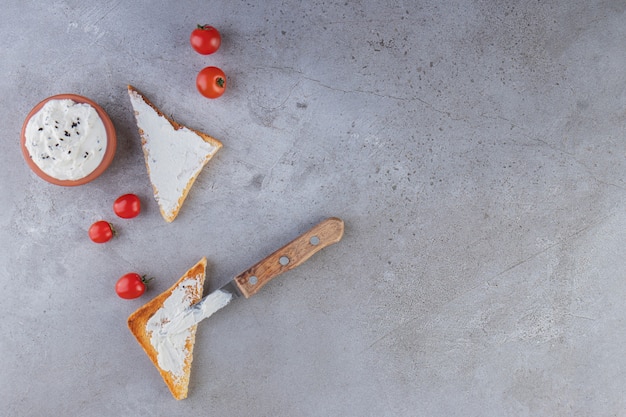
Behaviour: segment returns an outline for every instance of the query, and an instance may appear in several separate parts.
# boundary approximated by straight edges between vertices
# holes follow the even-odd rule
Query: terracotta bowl
[[[21,132],[21,150],[28,165],[36,175],[48,182],[56,185],[67,186],[76,186],[85,184],[99,177],[108,167],[112,161],[115,155],[117,143],[115,129],[111,120],[104,110],[97,104],[93,101],[83,96],[72,94],[59,94],[47,98],[35,106],[29,113],[24,122]],[[104,125],[107,139],[107,146],[102,160],[95,170],[88,175],[78,180],[59,180],[43,172],[33,161],[28,150],[25,145],[26,140],[25,135],[26,127],[30,118],[34,115],[50,100],[58,100],[61,99],[69,99],[79,103],[86,103],[92,106],[96,110]]]

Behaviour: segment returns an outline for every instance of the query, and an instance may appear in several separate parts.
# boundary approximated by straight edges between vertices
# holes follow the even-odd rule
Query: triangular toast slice
[[[166,116],[134,87],[129,85],[128,91],[139,131],[146,165],[156,200],[163,218],[168,222],[172,222],[176,217],[189,191],[202,169],[222,146],[220,141],[206,134],[179,124]]]
[[[130,315],[127,322],[130,330],[160,373],[175,399],[180,400],[187,397],[191,365],[197,325],[192,326],[183,332],[179,333],[165,341],[158,331],[165,323],[169,322],[176,313],[185,309],[196,303],[202,298],[207,262],[206,258],[202,258],[198,263],[191,268],[170,288],[153,299]]]

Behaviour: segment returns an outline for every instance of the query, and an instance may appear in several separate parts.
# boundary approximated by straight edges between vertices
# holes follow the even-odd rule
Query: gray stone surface
[[[257,2],[229,1],[136,2],[50,1],[4,1],[0,29],[1,121],[6,133],[0,160],[0,288],[0,408],[5,416],[195,416],[624,416],[626,380],[626,209],[626,5],[621,1],[425,1]],[[177,403],[124,324],[128,314],[166,288],[203,255],[210,261],[207,285],[212,290],[326,216],[340,216],[347,222],[344,239],[252,297],[230,305],[199,326],[189,398]],[[103,177],[82,187],[64,188],[42,182],[25,165],[17,142],[24,117],[39,100],[57,93],[80,93],[100,103],[114,120],[120,142],[115,160]],[[125,86],[133,84],[176,120],[219,138],[225,145],[199,177],[179,217],[170,225],[162,220],[153,199]],[[195,92],[195,74],[207,65],[219,65],[228,75],[228,92],[211,102]],[[211,23],[223,31],[223,47],[213,56],[199,56],[188,46],[188,35],[197,23]],[[157,277],[147,295],[133,302],[116,298],[113,287],[117,277],[131,270]],[[129,222],[116,219],[110,206],[117,195],[135,192],[144,200],[143,215]],[[99,246],[87,240],[87,227],[100,217],[114,221],[120,232],[115,241]]]

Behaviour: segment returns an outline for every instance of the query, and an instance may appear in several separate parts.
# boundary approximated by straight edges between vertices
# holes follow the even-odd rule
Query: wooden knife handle
[[[236,277],[235,281],[242,294],[247,298],[253,295],[271,280],[279,275],[300,265],[320,250],[341,240],[344,229],[344,223],[340,218],[332,217],[323,221],[247,270]]]

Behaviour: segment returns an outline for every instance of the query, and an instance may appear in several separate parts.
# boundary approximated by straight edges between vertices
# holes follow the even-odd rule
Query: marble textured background
[[[77,416],[200,415],[241,416],[613,416],[624,413],[626,378],[626,261],[626,109],[626,5],[620,1],[310,1],[251,1],[109,2],[67,0],[46,2],[7,0],[0,23],[0,85],[5,146],[0,155],[0,283],[4,300],[0,304],[0,406],[10,416],[73,415]],[[209,258],[208,290],[217,287],[328,215],[342,217],[347,225],[344,239],[246,301],[234,303],[199,326],[189,398],[177,403],[124,324],[129,313],[166,288],[202,256]],[[27,169],[17,144],[24,116],[41,99],[59,93],[81,93],[102,105],[115,123],[119,142],[115,160],[104,176],[85,186],[64,189],[41,181]],[[153,200],[125,85],[133,84],[175,120],[219,138],[225,145],[199,177],[176,221],[165,224]],[[211,102],[195,92],[195,74],[208,64],[221,67],[228,75],[228,92]],[[131,270],[157,277],[145,297],[128,302],[114,296],[114,280]],[[199,23],[216,25],[224,35],[221,50],[209,57],[196,54],[188,45],[189,32]],[[128,222],[116,219],[110,206],[116,197],[127,192],[137,193],[145,203],[142,216]],[[101,217],[115,222],[120,236],[104,246],[89,242],[85,229]]]

